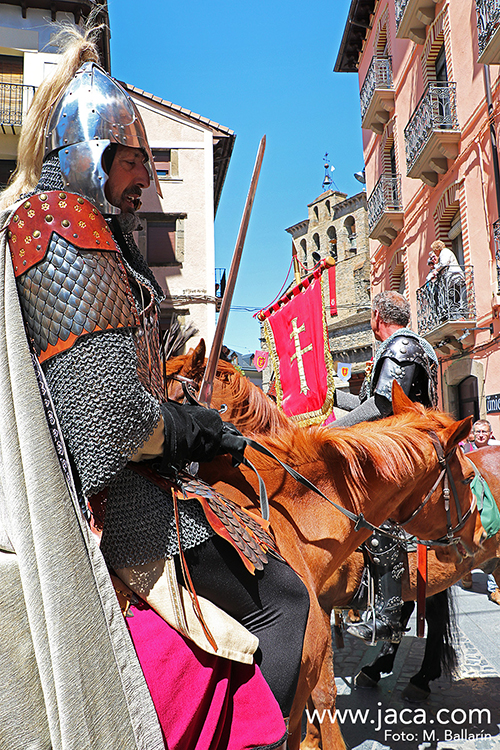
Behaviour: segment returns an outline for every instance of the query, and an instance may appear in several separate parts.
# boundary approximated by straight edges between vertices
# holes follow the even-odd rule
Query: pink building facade
[[[496,142],[500,112],[500,0],[468,0],[436,2],[429,0],[353,0],[335,68],[339,72],[358,72],[359,80],[369,224],[372,294],[385,289],[397,289],[406,295],[412,307],[412,326],[434,346],[440,363],[440,406],[457,418],[469,415],[489,419],[496,437],[500,439],[500,182]],[[453,252],[462,270],[440,273],[436,281],[427,281],[430,244],[439,238]]]

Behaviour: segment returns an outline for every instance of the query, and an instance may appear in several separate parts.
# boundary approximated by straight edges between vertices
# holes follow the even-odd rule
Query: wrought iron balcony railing
[[[391,57],[373,57],[360,92],[361,108],[361,117],[363,121],[376,89],[393,89],[392,62]]]
[[[408,4],[409,0],[395,0],[395,12],[396,30],[398,30],[400,26],[402,18]]]
[[[401,193],[401,175],[391,176],[382,175],[379,179],[368,199],[368,215],[369,231],[371,232],[378,223],[384,213],[393,212],[403,212]]]
[[[452,82],[434,82],[428,85],[404,131],[406,147],[406,155],[407,173],[409,174],[414,165],[435,131],[459,131],[456,107],[456,84]]]
[[[454,321],[475,321],[476,315],[473,268],[469,266],[462,266],[462,273],[454,273],[444,269],[435,280],[429,281],[417,290],[417,303],[418,333],[424,336],[444,324]]]
[[[496,272],[497,270],[497,294],[500,295],[500,220],[497,220],[493,225],[494,240],[495,246]]]
[[[479,61],[489,64],[500,61],[498,54],[500,44],[500,40],[494,45],[490,45],[496,49],[486,50],[496,35],[498,34],[500,38],[500,0],[476,0],[476,7],[479,53]],[[482,58],[485,54],[485,59]]]
[[[35,86],[27,86],[20,84],[4,83],[0,83],[0,124],[5,134],[6,128],[10,128],[10,132],[15,132],[22,124],[23,115],[27,110],[33,98],[35,90]]]

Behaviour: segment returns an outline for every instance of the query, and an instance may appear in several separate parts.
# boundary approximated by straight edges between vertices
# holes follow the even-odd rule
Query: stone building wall
[[[370,268],[366,193],[362,192],[350,197],[338,191],[328,190],[308,205],[308,218],[285,230],[292,236],[303,276],[312,271],[318,261],[330,256],[336,260],[336,294],[337,310],[334,315],[327,305],[326,309],[330,348],[334,362],[352,363],[351,391],[357,392],[364,375],[365,365],[372,355],[373,338],[370,325]],[[345,383],[338,381],[337,387],[346,387]]]

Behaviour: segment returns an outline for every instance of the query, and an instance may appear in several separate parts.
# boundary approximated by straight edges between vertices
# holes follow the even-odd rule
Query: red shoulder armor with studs
[[[8,224],[8,238],[16,278],[43,259],[46,255],[53,231],[79,249],[117,252],[118,250],[110,230],[101,213],[86,199],[78,195],[61,191],[52,191],[34,195],[22,203]]]

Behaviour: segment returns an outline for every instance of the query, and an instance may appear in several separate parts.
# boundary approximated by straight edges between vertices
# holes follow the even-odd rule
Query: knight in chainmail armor
[[[406,299],[396,292],[389,291],[377,294],[372,303],[371,325],[376,339],[381,342],[369,367],[358,397],[336,390],[336,405],[349,412],[334,422],[334,428],[354,425],[360,422],[377,420],[392,415],[392,382],[396,381],[411,400],[433,408],[437,407],[437,375],[438,365],[435,353],[429,343],[409,328],[410,306]],[[399,642],[402,636],[401,611],[403,603],[401,581],[406,561],[406,548],[404,537],[398,539],[397,527],[389,519],[381,525],[391,536],[375,531],[364,546],[364,552],[370,571],[375,597],[373,614],[364,621],[350,626],[347,631],[371,643],[380,640]]]
[[[245,446],[238,433],[224,424],[216,411],[193,405],[179,405],[166,399],[160,354],[158,314],[163,292],[134,242],[133,232],[137,227],[141,192],[154,180],[161,196],[152,156],[139,112],[126,92],[94,62],[87,62],[79,69],[51,111],[45,131],[45,155],[36,191],[24,194],[9,226],[9,242],[28,337],[45,375],[84,505],[104,507],[101,550],[111,571],[179,556],[179,539],[196,591],[217,604],[261,638],[258,659],[285,716],[289,714],[297,680],[309,602],[306,588],[287,564],[268,554],[267,565],[254,576],[247,574],[230,545],[217,535],[198,501],[190,498],[178,503],[179,522],[177,526],[171,493],[150,476],[180,469],[190,462],[209,461],[222,452],[242,455]]]

